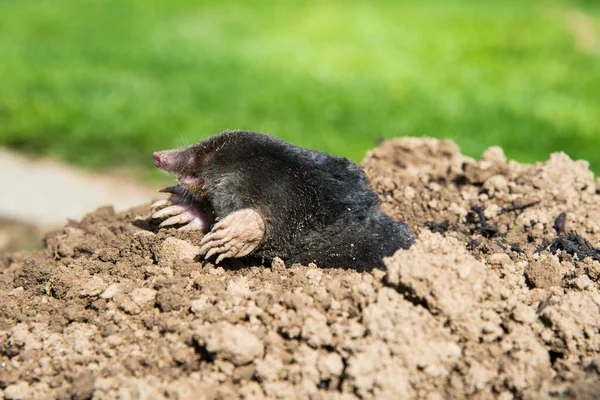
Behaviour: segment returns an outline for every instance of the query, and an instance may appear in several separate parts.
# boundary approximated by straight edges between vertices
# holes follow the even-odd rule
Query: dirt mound
[[[360,272],[285,264],[278,260],[266,266],[233,261],[220,268],[197,260],[198,234],[156,229],[146,205],[118,214],[105,207],[46,237],[44,249],[32,254],[13,254],[0,261],[0,393],[7,399],[59,398],[64,399],[363,398],[486,399],[595,398],[600,391],[600,251],[600,185],[583,161],[573,162],[564,154],[553,154],[545,164],[525,165],[506,161],[501,149],[491,147],[479,162],[463,156],[452,142],[411,138],[388,141],[369,153],[362,164],[389,214],[408,223],[419,236],[416,245],[385,260],[387,271]]]

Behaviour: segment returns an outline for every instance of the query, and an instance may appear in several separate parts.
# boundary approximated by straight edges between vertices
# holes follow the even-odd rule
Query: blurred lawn
[[[298,144],[343,155],[359,161],[378,138],[406,135],[454,138],[468,155],[478,156],[489,145],[501,145],[509,157],[522,161],[544,160],[550,152],[564,150],[574,158],[589,159],[595,172],[600,172],[600,3],[539,0],[477,1],[473,0],[387,1],[322,0],[318,1],[66,0],[0,0],[0,144],[29,152],[46,154],[92,168],[116,167],[151,170],[151,151],[187,144],[227,128],[251,129],[271,133]]]

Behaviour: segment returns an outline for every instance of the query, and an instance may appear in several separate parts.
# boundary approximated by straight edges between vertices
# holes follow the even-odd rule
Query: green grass
[[[266,131],[298,144],[360,160],[378,137],[427,136],[455,139],[466,154],[478,157],[487,146],[502,145],[509,158],[527,162],[546,159],[549,152],[564,150],[573,158],[589,159],[595,172],[600,172],[600,7],[595,2],[515,0],[478,2],[474,0],[390,1],[327,0],[307,1],[77,0],[0,0],[0,144],[29,152],[45,154],[91,168],[152,168],[151,151],[188,144],[227,128]],[[581,49],[567,21],[579,9],[596,27],[596,43]]]

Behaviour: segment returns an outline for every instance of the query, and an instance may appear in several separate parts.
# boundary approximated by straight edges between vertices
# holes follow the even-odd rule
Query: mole
[[[225,131],[185,147],[153,153],[156,166],[165,172],[178,175],[178,185],[160,190],[170,194],[169,198],[156,202],[152,206],[156,211],[151,217],[162,220],[159,227],[176,226],[182,230],[202,230],[205,234],[199,244],[201,253],[208,259],[216,255],[215,265],[227,258],[254,256],[267,260],[279,257],[287,263],[315,264],[321,268],[337,267],[365,270],[384,267],[382,258],[394,254],[396,250],[409,248],[415,240],[408,226],[391,218],[382,212],[377,194],[370,189],[364,173],[359,166],[345,158],[294,145],[276,137],[252,131]]]

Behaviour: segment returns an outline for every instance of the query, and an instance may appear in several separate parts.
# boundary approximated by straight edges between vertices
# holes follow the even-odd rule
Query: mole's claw
[[[215,254],[217,253],[218,249],[219,248],[213,247],[206,253],[205,258],[207,259],[211,257]],[[202,252],[199,253],[202,254]],[[218,261],[217,262],[218,264]]]
[[[226,254],[225,253],[221,253],[218,257],[215,262],[215,264],[219,264],[223,259],[228,258]]]
[[[265,231],[264,221],[261,215],[253,209],[243,209],[234,212],[228,215],[216,224],[208,234],[203,237],[200,243],[200,254],[205,254],[205,260],[214,255],[219,254],[216,263],[226,258],[237,257],[242,257],[248,255],[258,246],[264,235]]]
[[[204,230],[205,229],[205,225],[206,225],[202,220],[198,218],[195,218],[192,220],[187,224],[177,229],[181,231]]]
[[[174,185],[176,186],[172,186],[164,188],[158,191],[161,193],[163,193],[180,194],[184,193],[184,188],[180,185]]]
[[[182,224],[190,221],[196,217],[190,212],[183,212],[183,213],[176,215],[173,216],[162,222],[159,226],[159,227],[163,227],[173,225]]]
[[[206,235],[205,235],[201,242],[200,243],[200,247],[199,254],[208,254],[204,257],[209,258],[208,253],[216,248],[213,245],[212,234],[210,233]]]
[[[172,203],[167,199],[162,199],[153,203],[150,207],[153,208],[158,208],[163,207]]]
[[[160,219],[164,218],[178,215],[183,213],[187,211],[187,208],[183,206],[176,205],[172,205],[170,206],[162,209],[154,213],[152,216],[153,219]]]

